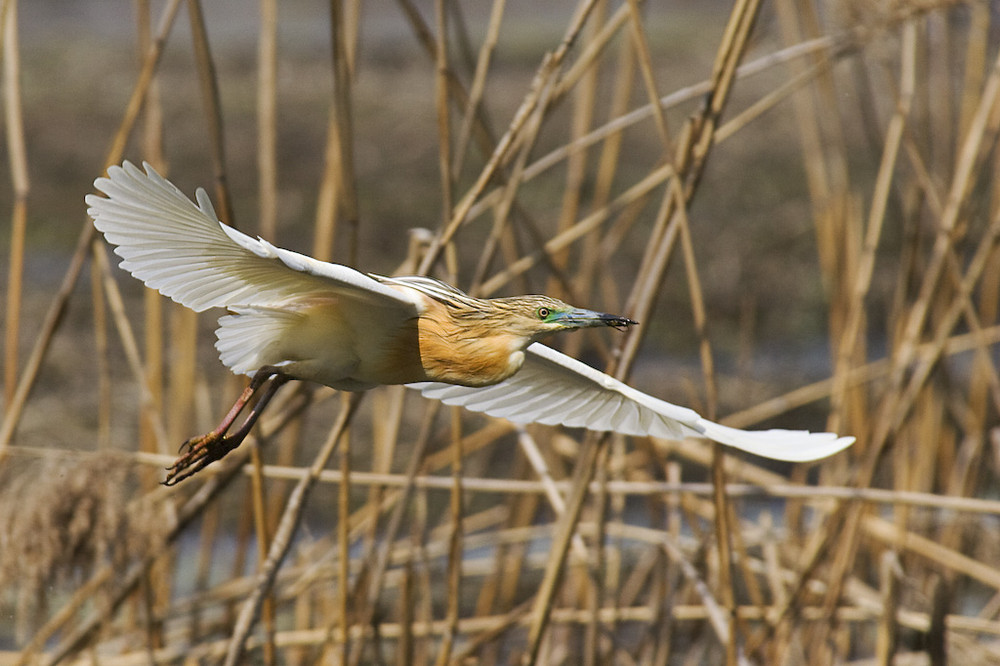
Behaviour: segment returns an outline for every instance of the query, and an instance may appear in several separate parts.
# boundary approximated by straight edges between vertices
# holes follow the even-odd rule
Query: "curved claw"
[[[194,446],[194,442],[197,440],[202,439],[207,436],[203,436],[199,437],[194,437],[190,438],[184,442],[178,447],[177,452],[178,455],[183,457],[190,453]],[[166,469],[172,469],[176,467],[179,461],[175,461],[175,463]]]
[[[184,442],[180,447],[180,451],[186,451],[170,466],[166,468],[167,472],[166,478],[162,483],[166,486],[172,486],[192,476],[211,463],[222,458],[235,448],[243,441],[244,437],[224,436],[215,432],[192,438]]]

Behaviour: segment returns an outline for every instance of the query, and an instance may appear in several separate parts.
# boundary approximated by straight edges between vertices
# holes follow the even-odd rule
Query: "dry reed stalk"
[[[882,616],[879,623],[875,659],[880,666],[889,666],[893,663],[897,648],[899,627],[896,618],[899,600],[899,589],[898,580],[901,568],[894,552],[888,551],[883,554],[880,564],[880,576],[882,584]]]
[[[337,544],[340,567],[338,571],[337,618],[344,636],[347,636],[352,619],[350,604],[350,580],[349,569],[351,541],[349,531],[351,524],[350,496],[352,487],[351,478],[351,431],[347,423],[340,444],[340,471],[344,482],[340,486],[338,497],[338,513]],[[339,663],[347,663],[350,654],[348,641],[344,641],[339,647]],[[345,412],[350,409],[350,398],[345,392],[341,397],[341,411]]]
[[[591,503],[591,508],[595,518],[594,563],[588,567],[587,561],[579,561],[572,564],[581,580],[590,575],[591,581],[583,580],[579,586],[582,597],[577,605],[585,607],[590,614],[590,619],[586,625],[582,648],[584,663],[589,666],[600,662],[602,653],[606,654],[608,650],[607,641],[600,640],[606,628],[601,624],[598,609],[605,606],[608,600],[607,589],[607,576],[609,556],[613,557],[616,549],[609,541],[605,528],[608,522],[608,498],[604,483],[607,479],[607,465],[597,467],[594,475],[597,488]],[[609,461],[613,454],[610,449],[616,449],[613,442],[609,448]]]
[[[259,233],[263,238],[277,239],[278,176],[277,151],[277,73],[278,64],[277,47],[278,9],[276,0],[259,0],[260,18],[258,37],[257,66],[258,77],[257,86],[257,158],[258,221]]]
[[[505,240],[509,241],[511,212],[514,206],[521,182],[521,175],[542,126],[544,114],[536,113],[525,123],[521,149],[513,162],[507,184],[501,190],[502,195],[493,212],[493,225],[489,241],[481,254],[474,274],[473,293],[483,295],[485,287],[482,283],[498,248]],[[565,276],[557,258],[546,254],[544,258],[546,263],[556,274],[555,279],[562,278],[561,283],[566,284]],[[546,88],[544,95],[547,102],[551,88]]]
[[[271,541],[270,527],[267,523],[267,517],[264,480],[261,472],[263,465],[260,454],[260,448],[255,441],[250,451],[250,463],[252,512],[256,537],[257,551],[257,558],[260,563],[266,560]],[[271,666],[277,662],[273,637],[275,630],[275,605],[273,597],[269,595],[263,601],[261,611],[262,624],[265,636],[263,661]]]
[[[164,318],[164,298],[152,290],[145,290],[144,295],[144,356],[145,370],[151,395],[151,403],[140,412],[139,437],[139,450],[166,453],[164,440],[157,436],[157,428],[163,427],[158,423],[164,408],[164,358],[165,342],[163,334]],[[163,118],[159,85],[155,77],[150,82],[143,109],[142,128],[143,153],[151,164],[165,172],[166,163],[163,152]],[[136,55],[141,67],[143,55],[153,49],[152,16],[148,0],[136,3],[136,26],[138,47]],[[154,568],[155,592],[157,597],[153,608],[160,609],[167,605],[169,597],[169,562]],[[142,480],[146,488],[152,488],[156,482],[151,474],[145,476]]]
[[[621,132],[613,132],[603,140],[596,170],[593,176],[593,192],[590,198],[589,206],[591,210],[603,208],[609,202],[617,171],[623,137]],[[624,114],[629,104],[635,69],[635,63],[630,40],[623,40],[613,67],[615,85],[610,98],[610,105],[606,112],[609,117],[618,117]],[[591,294],[598,266],[607,264],[607,257],[601,256],[602,240],[589,235],[580,249],[578,275],[574,285],[576,294]],[[618,297],[616,293],[611,295],[605,294],[605,301],[614,304],[618,310]],[[579,350],[568,344],[566,351],[573,354]],[[590,39],[590,43],[598,42],[599,36]],[[605,29],[611,24],[607,21]]]
[[[90,270],[92,302],[94,317],[94,328],[95,352],[97,359],[96,365],[97,421],[97,444],[99,449],[106,449],[110,447],[111,411],[111,389],[110,366],[108,359],[108,332],[106,306],[101,281],[100,267],[97,262],[92,262]]]
[[[848,392],[851,387],[847,379],[859,356],[863,351],[860,347],[866,319],[865,310],[866,297],[871,287],[876,255],[882,234],[898,153],[911,108],[915,85],[916,63],[916,26],[910,22],[904,26],[901,48],[901,66],[899,90],[894,113],[887,128],[879,170],[875,180],[872,201],[863,242],[856,261],[857,267],[846,303],[847,310],[837,346],[836,365],[833,376],[836,383],[831,397],[835,414],[842,415],[843,408],[848,402]]]
[[[209,135],[209,155],[212,162],[215,189],[215,207],[221,221],[235,226],[228,183],[223,123],[217,73],[211,51],[200,0],[187,0],[187,6],[192,36],[192,41]]]
[[[930,600],[931,610],[927,634],[928,646],[927,650],[930,666],[944,666],[947,662],[947,629],[946,625],[947,619],[947,609],[951,602],[948,583],[939,574],[932,574],[931,581]]]
[[[788,484],[783,482],[784,477],[776,474],[758,472],[756,483],[729,482],[725,489],[727,496],[734,498],[796,498],[809,500],[821,509],[829,509],[832,504],[827,500],[847,500],[875,504],[884,504],[936,509],[942,511],[990,515],[1000,515],[1000,501],[928,492],[842,486],[817,486]],[[608,480],[603,482],[609,494],[623,497],[695,495],[710,496],[714,491],[712,484],[699,482],[628,480]],[[568,481],[540,481],[484,478],[465,475],[462,480],[463,491],[475,493],[521,495],[537,495],[566,492],[570,487]],[[404,487],[411,482],[417,488],[447,491],[454,482],[449,476],[433,475],[419,475],[412,478],[399,474],[378,473],[355,470],[351,475],[353,485],[388,488]],[[303,473],[301,468],[266,465],[261,469],[264,477],[277,480],[299,480]],[[173,460],[174,456],[130,454],[115,457],[160,467]],[[11,455],[74,458],[72,455],[11,447]],[[319,482],[339,484],[344,476],[340,470],[324,470],[319,477]],[[350,523],[356,527],[367,524],[367,516],[354,514]],[[691,460],[708,466],[711,456],[709,452],[702,456],[690,456]],[[727,463],[727,474],[743,474],[748,471]],[[596,493],[600,489],[596,482],[591,482],[591,491]]]
[[[23,118],[20,76],[21,65],[17,26],[17,2],[9,1],[0,6],[0,39],[3,56],[4,121],[13,192],[6,290],[3,387],[5,414],[12,408],[18,374],[22,297],[24,289],[23,280],[28,197],[30,190]]]
[[[11,399],[7,404],[0,427],[0,462],[2,462],[23,410],[54,336],[61,322],[95,233],[94,227],[88,221],[82,228],[73,254],[63,279],[47,311],[38,336],[21,374]],[[162,53],[162,49],[181,0],[173,0],[164,10],[157,38],[154,42],[154,46],[146,56],[140,76],[130,98],[123,120],[111,143],[105,163],[112,164],[119,162],[123,153],[125,142],[133,127]]]
[[[633,50],[648,98],[653,109],[653,118],[660,138],[664,145],[664,155],[669,154],[672,144],[670,133],[662,109],[658,103],[660,97],[653,70],[653,61],[637,0],[629,0],[628,4],[629,12],[629,32],[633,45]],[[754,12],[751,5],[746,11]],[[738,11],[745,11],[742,7]]]
[[[490,65],[496,49],[507,0],[494,0],[486,32],[476,60],[475,71],[462,114],[462,122],[455,141],[454,160],[451,171],[451,177],[456,180],[461,173],[467,153],[472,132],[479,118],[479,114],[483,99]],[[448,77],[449,93],[454,83],[453,77]]]
[[[391,470],[391,464],[399,439],[405,396],[403,387],[394,387],[386,392],[375,392],[372,396],[373,406],[373,430],[372,443],[374,451],[371,468],[374,473],[389,474]],[[378,514],[387,506],[388,490],[383,484],[370,484],[367,501],[352,517],[352,528],[361,531],[356,536],[362,540],[362,553],[360,560],[366,563],[371,562],[378,546],[379,532]],[[381,414],[383,418],[377,418],[376,414]]]
[[[341,224],[345,224],[347,237],[345,259],[348,264],[355,264],[357,255],[358,209],[353,140],[353,120],[351,110],[353,84],[351,74],[354,54],[348,50],[350,44],[355,44],[357,40],[350,37],[352,26],[345,22],[341,0],[330,0],[332,63],[334,85],[330,108],[324,173],[321,183],[321,194],[317,205],[313,254],[317,257],[328,260],[333,257],[336,231]]]
[[[757,4],[737,3],[719,51],[712,77],[718,82],[698,124],[689,124],[684,143],[680,143],[678,173],[686,182],[687,189],[676,198],[677,187],[668,188],[660,214],[660,226],[673,215],[675,202],[680,209],[696,187],[710,147],[712,131],[726,100],[736,63],[740,59],[757,10]],[[568,546],[586,494],[585,489],[593,475],[594,465],[606,455],[606,438],[587,437],[574,471],[573,489],[555,538],[553,551],[537,595],[534,610],[535,619],[530,630],[526,658],[531,663],[537,659],[540,645],[551,609],[552,599],[561,576]],[[643,264],[648,269],[640,272],[647,278],[634,289],[630,311],[642,318],[642,312],[648,312],[654,291],[647,286],[660,284],[672,249],[674,236],[667,229],[659,238],[652,241]],[[622,346],[621,362],[614,364],[614,374],[625,378],[642,335],[633,332]],[[729,632],[727,660],[734,664],[736,659],[735,642],[731,642],[733,634]]]
[[[554,149],[530,164],[525,171],[526,180],[534,179],[572,154],[594,144],[608,139],[656,114],[658,109],[667,110],[704,96],[712,90],[713,81],[706,80],[660,97],[658,105],[649,104],[631,111],[611,114],[608,122],[585,135]],[[737,69],[736,75],[738,79],[749,77],[781,64],[816,52],[829,51],[839,46],[843,49],[842,41],[852,41],[854,35],[846,35],[840,39],[822,38],[789,46],[776,54],[771,54],[746,63]],[[482,196],[477,204],[470,209],[469,218],[474,218],[480,213],[483,206],[491,203],[495,192],[491,192]],[[614,33],[610,28],[615,24],[613,19],[608,24],[606,39],[610,39]],[[625,5],[619,12],[622,22],[626,18]],[[560,80],[565,81],[571,80],[572,71]],[[575,66],[581,68],[582,56]]]
[[[756,480],[751,483],[729,482],[725,488],[726,495],[732,498],[792,498],[808,500],[819,508],[829,509],[833,504],[827,500],[847,500],[865,503],[907,506],[986,515],[1000,515],[1000,501],[927,492],[844,486],[818,486],[788,484],[781,475],[759,471],[749,475]],[[466,475],[461,481],[465,492],[504,495],[561,495],[570,489],[569,481],[480,478]],[[610,495],[625,497],[694,495],[711,496],[714,491],[712,484],[699,482],[631,480],[608,480],[603,483]],[[410,484],[419,489],[449,490],[453,482],[450,477],[430,474],[411,477],[405,475],[354,470],[351,475],[351,482],[356,485],[380,488],[402,488]],[[266,465],[261,470],[264,477],[276,480],[299,480],[304,472],[298,467]],[[159,467],[174,460],[174,456],[156,455],[128,455],[131,460]],[[319,482],[340,484],[344,476],[340,470],[325,470],[320,475]],[[366,509],[351,516],[352,529],[367,525],[369,520]],[[689,460],[705,466],[710,465],[711,455],[710,449],[706,454],[688,456]],[[727,464],[727,474],[746,476],[750,468]],[[11,447],[11,455],[38,455],[34,450]],[[382,502],[383,508],[393,506],[398,498],[394,496]],[[596,482],[591,482],[591,493],[600,489]]]
[[[813,211],[820,263],[825,283],[832,294],[831,330],[839,363],[834,369],[834,379],[840,381],[847,368],[844,359],[857,359],[857,350],[853,344],[853,338],[847,338],[849,352],[844,352],[839,340],[845,316],[844,307],[851,303],[838,283],[838,276],[854,275],[855,248],[848,240],[852,236],[847,232],[845,216],[847,169],[839,123],[836,117],[828,54],[819,50],[813,56],[817,73],[815,85],[812,89],[793,95],[792,99]],[[776,6],[784,43],[790,45],[821,36],[813,9],[808,3],[791,0],[781,0]],[[840,402],[834,402],[830,425],[833,429],[846,421],[841,413],[846,407],[843,393],[837,393]],[[793,60],[790,65],[794,74],[801,75],[805,70],[805,64]]]
[[[745,427],[802,406],[831,396],[834,380],[830,378],[801,387],[781,396],[776,397],[749,408],[725,417],[721,422],[734,427]],[[945,355],[952,355],[991,346],[1000,342],[1000,327],[994,326],[978,333],[967,333],[950,336],[942,352]],[[887,376],[891,369],[891,359],[885,358],[852,368],[849,372],[847,382],[852,385],[873,382]],[[920,358],[929,358],[935,347],[934,343],[924,342],[916,354]]]
[[[508,264],[504,269],[482,284],[478,292],[484,296],[494,294],[499,289],[509,283],[513,278],[526,272],[540,262],[594,231],[610,217],[638,200],[644,200],[655,189],[674,175],[674,168],[670,165],[664,165],[646,176],[607,205],[581,219],[568,229],[554,236],[537,249]]]
[[[900,388],[903,381],[902,368],[911,363],[919,334],[925,323],[933,296],[944,267],[946,254],[952,242],[949,235],[956,225],[961,207],[971,187],[972,171],[976,163],[988,122],[1000,85],[1000,60],[994,65],[979,100],[974,117],[963,143],[944,209],[938,222],[937,233],[930,260],[924,271],[919,291],[909,315],[906,319],[899,350],[896,356],[889,401],[884,404],[878,423],[879,429],[875,431],[873,453],[869,453],[866,469],[870,469],[892,426],[892,418],[889,414],[898,407],[891,399]]]
[[[141,405],[150,410],[152,430],[158,442],[158,448],[165,451],[168,446],[167,431],[161,420],[153,415],[154,394],[139,352],[139,345],[128,317],[122,296],[111,272],[111,267],[107,260],[106,249],[95,242],[92,255],[97,277],[99,277],[109,310],[123,346],[130,369],[138,385]]]
[[[448,82],[448,93],[458,108],[468,108],[472,105],[474,116],[472,127],[473,138],[481,153],[490,154],[495,149],[496,141],[492,128],[481,101],[477,104],[473,104],[475,96],[466,89],[450,66],[443,74]],[[399,4],[419,43],[430,60],[434,62],[436,50],[435,40],[430,29],[420,15],[419,10],[408,0],[399,0]],[[419,272],[416,267],[408,272],[415,274]],[[456,152],[456,159],[463,157]],[[459,175],[456,168],[454,178]]]
[[[462,518],[465,512],[465,505],[461,480],[463,472],[463,451],[461,445],[461,421],[458,408],[450,408],[452,438],[451,447],[452,453],[452,486],[450,494],[450,502],[451,524],[448,537],[447,576],[446,590],[447,594],[447,608],[445,612],[446,626],[441,646],[437,652],[435,663],[443,666],[448,663],[455,648],[456,637],[460,612],[460,599],[462,592],[462,565],[464,550],[463,541],[466,531],[463,527]]]
[[[861,527],[864,532],[878,541],[904,550],[908,550],[940,565],[946,566],[950,570],[979,581],[993,588],[1000,589],[1000,572],[993,565],[980,562],[952,549],[943,546],[935,541],[914,533],[883,519],[873,516],[866,516],[863,521]]]
[[[552,549],[547,561],[545,572],[537,591],[532,611],[533,618],[528,637],[528,645],[524,659],[529,663],[533,663],[537,660],[553,608],[552,604],[565,571],[564,567],[569,546],[575,533],[578,520],[588,493],[587,488],[596,466],[605,457],[607,436],[596,436],[591,433],[586,436],[574,469],[571,490],[566,502],[566,508],[557,525],[557,529],[552,538]]]
[[[569,227],[577,219],[584,195],[584,187],[587,175],[588,154],[585,150],[569,155],[566,165],[565,187],[563,187],[556,229],[561,231]],[[572,141],[589,131],[593,119],[598,83],[596,67],[587,68],[579,86],[575,86],[572,101],[570,136]],[[606,9],[605,2],[596,6],[580,39],[582,48],[587,48],[592,42],[603,21]],[[570,257],[566,250],[551,257],[551,264],[559,273],[560,278],[565,274]],[[546,292],[559,296],[565,294],[556,275],[547,280]],[[522,151],[523,160],[518,161],[517,171],[512,174],[512,180],[520,184],[529,151]],[[550,93],[549,105],[555,102],[555,97]],[[533,131],[537,137],[537,128]]]
[[[452,173],[452,126],[449,98],[449,86],[447,74],[450,59],[448,45],[449,24],[443,0],[435,0],[436,34],[434,55],[435,69],[435,106],[437,113],[438,143],[438,166],[441,194],[442,224],[447,223],[453,204],[453,193],[454,179]]]
[[[144,650],[106,657],[102,662],[114,666],[129,666],[133,664],[162,664],[173,663],[191,653],[181,646],[172,646],[149,652]],[[460,624],[461,630],[484,642],[494,639],[518,623],[518,616],[469,618]],[[322,630],[308,630],[304,631],[284,630],[276,635],[277,645],[286,651],[296,647],[321,645],[326,638]],[[441,621],[431,625],[411,627],[395,623],[383,625],[385,638],[396,639],[406,632],[415,631],[415,637],[438,636],[444,627]],[[862,609],[844,608],[838,610],[837,621],[847,623],[867,623],[873,619],[872,613]],[[991,630],[985,626],[964,622],[962,616],[948,616],[950,630],[982,632],[984,637],[995,635],[996,627]],[[705,620],[705,608],[695,605],[681,605],[674,608],[680,622],[689,623]],[[224,652],[224,641],[218,640],[203,645],[197,652],[199,659],[218,658]],[[623,609],[622,615],[627,621],[649,623],[654,616],[646,608]],[[556,620],[561,623],[576,624],[586,621],[583,613],[569,609],[557,611]],[[979,642],[978,663],[988,664],[997,657],[997,649],[988,643]],[[904,614],[900,624],[909,629],[918,631],[927,627],[927,618]],[[760,621],[765,617],[756,607],[741,607],[739,615],[742,619]],[[813,623],[828,621],[820,608],[808,607],[804,614],[806,621]],[[462,664],[473,652],[465,652],[452,660],[452,664]],[[250,647],[255,650],[260,643],[250,642]],[[852,663],[875,663],[866,661],[852,661]],[[606,620],[611,614],[606,612],[602,615]],[[355,630],[356,637],[360,637],[361,631]]]
[[[595,0],[587,0],[580,5],[573,17],[558,47],[545,57],[534,78],[532,88],[513,117],[509,128],[497,144],[475,183],[466,193],[451,216],[449,223],[435,238],[428,250],[418,271],[422,274],[426,273],[438,258],[439,254],[465,220],[470,208],[482,193],[503,162],[508,159],[508,152],[514,144],[524,124],[535,111],[543,92],[557,75],[571,47],[577,38],[595,4]]]
[[[864,305],[874,263],[874,254],[879,242],[896,158],[913,94],[915,67],[916,29],[911,23],[904,27],[900,91],[895,113],[889,125],[882,155],[882,160],[876,181],[867,233],[859,256],[852,255],[851,264],[855,266],[856,280],[850,293],[845,297],[846,313],[841,313],[836,324],[841,332],[838,342],[838,355],[833,379],[840,384],[835,387],[834,400],[835,414],[843,414],[849,401],[846,376],[863,351],[859,346],[864,323]],[[836,551],[831,575],[832,585],[826,596],[826,607],[832,611],[839,599],[843,582],[856,554],[857,546],[856,522],[860,517],[860,505],[849,508],[845,531],[846,543]],[[819,630],[813,637],[813,646],[820,646],[826,639],[824,632]]]
[[[430,436],[431,423],[436,411],[433,407],[428,411],[416,440],[406,472],[407,481],[402,490],[384,531],[383,541],[378,546],[374,557],[365,562],[370,567],[365,576],[358,576],[353,595],[358,605],[355,612],[356,624],[364,627],[368,626],[375,611],[375,604],[381,592],[389,558],[389,546],[400,530],[409,499],[412,495],[415,486],[413,480],[421,468]],[[361,658],[362,645],[360,641],[352,647],[351,662],[355,662]]]
[[[364,394],[355,394],[340,414],[326,441],[309,468],[308,474],[304,475],[289,497],[284,514],[276,529],[266,561],[262,564],[252,593],[243,604],[226,651],[226,664],[236,664],[240,662],[249,636],[264,598],[271,588],[276,574],[288,552],[295,532],[302,517],[302,511],[320,473],[337,447]]]

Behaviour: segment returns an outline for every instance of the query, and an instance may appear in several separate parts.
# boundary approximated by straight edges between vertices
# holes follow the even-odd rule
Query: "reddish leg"
[[[163,485],[172,486],[193,475],[212,462],[220,459],[240,445],[247,436],[268,403],[282,385],[292,378],[273,367],[265,366],[255,373],[250,383],[244,390],[220,424],[209,433],[189,439],[180,448],[182,455],[167,469],[168,473]],[[259,398],[240,427],[231,434],[227,434],[241,412],[258,392]]]

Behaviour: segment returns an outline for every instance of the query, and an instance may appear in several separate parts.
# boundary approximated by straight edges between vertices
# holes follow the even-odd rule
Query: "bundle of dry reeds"
[[[2,422],[0,436],[0,663],[239,663],[992,664],[1000,660],[1000,384],[996,346],[1000,339],[1000,182],[996,178],[1000,54],[996,8],[986,1],[645,3],[582,0],[578,4],[332,1],[328,8],[261,0],[255,17],[243,6],[134,2],[136,23],[114,3],[94,1],[69,25],[37,3],[0,2],[7,201]],[[396,386],[353,397],[294,383],[283,389],[251,442],[176,490],[158,485],[180,441],[210,428],[241,385],[213,358],[213,317],[196,316],[127,279],[84,216],[83,196],[104,166],[145,158],[186,191],[208,185],[222,220],[296,250],[376,272],[430,272],[480,296],[541,292],[642,321],[634,336],[593,331],[553,342],[647,391],[739,427],[820,427],[859,437],[849,451],[812,466],[765,465],[702,442],[647,441],[513,425],[426,402]]]

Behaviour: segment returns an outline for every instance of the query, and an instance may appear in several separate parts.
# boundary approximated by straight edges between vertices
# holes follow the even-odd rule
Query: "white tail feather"
[[[258,307],[241,307],[232,309],[233,313],[219,318],[219,327],[216,332],[217,340],[216,347],[220,355],[220,360],[236,374],[253,375],[256,370],[265,365],[280,365],[282,361],[286,361],[281,354],[282,340],[288,336],[290,330],[301,322],[302,315],[284,310]]]

